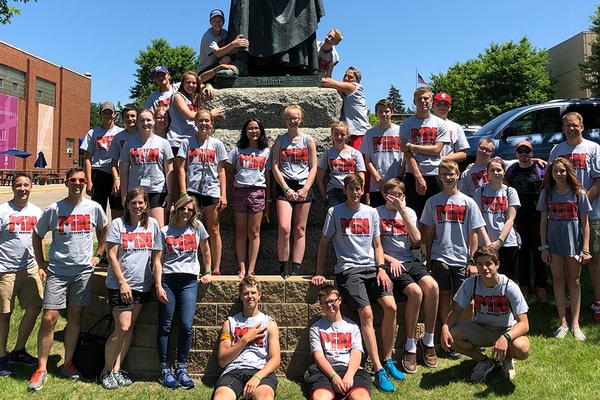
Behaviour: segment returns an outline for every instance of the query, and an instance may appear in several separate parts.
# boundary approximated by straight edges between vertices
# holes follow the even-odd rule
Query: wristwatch
[[[546,244],[546,245],[539,246],[538,249],[540,251],[547,249],[549,249],[549,245]]]

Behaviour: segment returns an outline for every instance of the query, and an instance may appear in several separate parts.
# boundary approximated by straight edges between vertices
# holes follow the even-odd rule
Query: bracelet
[[[500,244],[504,244],[505,242],[504,238],[503,240],[500,236],[496,239],[502,243]]]
[[[283,191],[285,192],[283,193],[286,193],[290,190],[292,189],[289,187]]]
[[[335,371],[329,378],[331,380],[333,380],[334,377],[338,375]]]
[[[468,261],[468,265],[473,266],[477,265],[476,264],[474,260],[472,259]]]
[[[113,182],[119,181],[121,179],[118,177],[114,178],[113,177]]]
[[[167,197],[170,197],[168,196],[173,197],[173,194],[171,193],[167,193]]]
[[[410,143],[408,143],[407,148],[408,151],[411,152],[412,152],[411,147],[412,149],[412,144]]]
[[[591,254],[589,250],[582,249],[581,252],[587,255],[590,255]]]
[[[513,339],[509,332],[507,330],[503,335],[507,340],[508,342],[512,342],[513,340]]]
[[[212,274],[212,270],[210,269],[209,269],[205,271],[204,275],[211,274]]]
[[[546,245],[539,246],[538,249],[540,251],[542,251],[546,249],[549,249],[549,245],[546,244]]]
[[[263,379],[261,377],[256,374],[253,374],[254,379],[255,377],[259,382]]]
[[[186,192],[182,192],[184,193],[181,193],[179,197],[181,198],[186,196],[189,194]]]

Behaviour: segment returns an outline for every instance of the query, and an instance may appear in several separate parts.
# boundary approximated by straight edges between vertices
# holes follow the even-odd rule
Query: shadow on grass
[[[476,364],[473,360],[466,360],[457,365],[432,372],[427,372],[423,374],[419,385],[421,389],[428,390],[434,390],[439,387],[445,387],[460,381],[471,384],[470,377],[472,370]],[[515,389],[515,385],[507,379],[502,378],[498,376],[499,368],[498,366],[488,377],[485,382],[478,384],[472,384],[483,389],[482,391],[474,393],[474,397],[483,398],[491,395],[500,396],[508,396],[512,395]]]

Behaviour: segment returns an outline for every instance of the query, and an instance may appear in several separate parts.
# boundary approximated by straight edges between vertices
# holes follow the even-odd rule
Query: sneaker
[[[174,389],[178,387],[179,387],[179,383],[169,367],[168,368],[162,369],[159,378],[159,383],[163,385],[165,388],[170,389]]]
[[[290,275],[289,274],[289,270],[288,266],[284,266],[286,267],[280,267],[280,274],[283,279],[286,280],[288,279]]]
[[[494,369],[495,365],[494,361],[487,357],[483,361],[478,362],[471,375],[471,381],[474,383],[479,383],[483,382],[489,373]]]
[[[0,357],[0,376],[10,376],[13,374],[13,370],[9,363],[9,360],[8,356],[2,356],[4,357]]]
[[[580,328],[581,327],[574,327],[576,328],[571,328],[571,331],[575,339],[579,341],[585,341],[586,339],[586,337]]]
[[[36,366],[38,363],[38,359],[27,352],[25,348],[18,350],[14,350],[8,354],[8,361],[11,363],[15,363],[22,364],[28,366]]]
[[[291,271],[291,276],[295,276],[300,275],[300,270],[301,266],[299,265],[293,265]]]
[[[536,296],[539,302],[546,302],[547,300],[547,294],[545,289],[541,287],[536,287]]]
[[[391,358],[388,359],[383,362],[383,367],[386,373],[390,375],[393,378],[397,380],[403,380],[405,377],[403,373],[397,369],[396,365],[398,361],[396,361]]]
[[[115,389],[119,387],[119,385],[116,379],[115,375],[116,374],[111,371],[109,371],[101,374],[100,379],[102,387],[106,389]]]
[[[417,367],[417,357],[416,353],[411,353],[404,349],[403,357],[402,359],[402,363],[401,363],[404,371],[409,374],[413,374],[416,373]]]
[[[395,391],[395,387],[389,379],[384,368],[381,368],[380,370],[375,373],[375,385],[383,392],[391,392]]]
[[[63,376],[67,377],[73,380],[77,380],[81,379],[81,377],[80,373],[77,369],[71,362],[63,364],[60,368],[61,372],[62,372]]]
[[[133,383],[129,376],[125,371],[121,370],[114,372],[113,374],[119,386],[129,386]]]
[[[47,377],[47,372],[39,369],[35,371],[35,372],[32,376],[29,382],[28,387],[28,391],[37,391],[43,388],[43,383],[44,383]]]
[[[599,322],[600,322],[600,299],[595,299],[593,304],[592,304],[591,308],[593,311],[593,319]]]
[[[175,373],[175,375],[180,386],[184,389],[191,389],[195,386],[194,382],[189,376],[185,368],[178,368]]]
[[[561,339],[565,338],[569,330],[567,326],[560,325],[555,331],[554,334],[555,339],[556,338]]]
[[[505,358],[503,362],[502,363],[501,372],[501,376],[510,380],[513,380],[515,376],[516,372],[515,371],[515,363],[513,359]]]
[[[425,346],[423,343],[422,337],[420,341],[419,339],[419,343],[421,347],[423,355],[423,360],[426,366],[430,368],[435,368],[438,364],[438,360],[436,352],[434,346]]]
[[[566,299],[566,314],[570,314],[571,312],[570,300],[570,296],[567,296]]]

